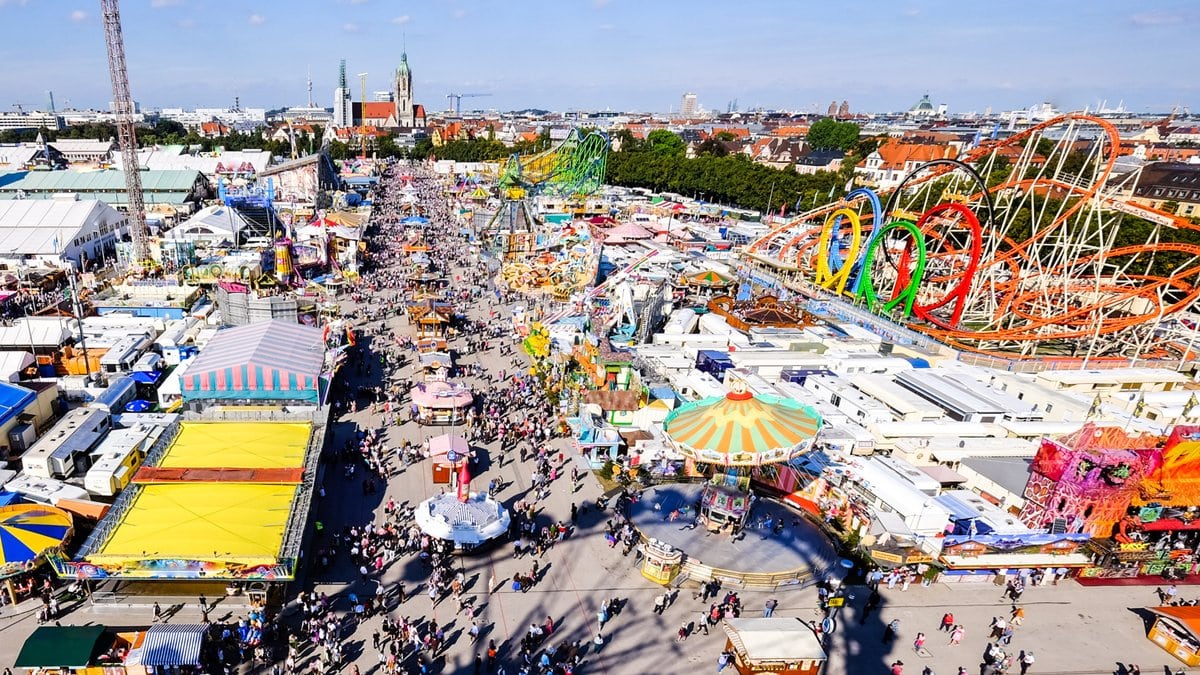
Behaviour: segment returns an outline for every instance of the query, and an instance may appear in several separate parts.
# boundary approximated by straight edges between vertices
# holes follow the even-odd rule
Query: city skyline
[[[1200,9],[1180,0],[1143,3],[1098,2],[1079,7],[1022,2],[966,8],[943,2],[868,3],[854,10],[753,0],[734,7],[716,3],[634,5],[626,0],[538,3],[499,13],[492,3],[450,0],[412,5],[380,0],[338,0],[309,4],[302,15],[283,2],[228,3],[199,0],[125,0],[122,14],[133,96],[147,108],[229,106],[237,96],[243,107],[300,106],[307,102],[306,78],[311,74],[315,103],[329,108],[341,57],[352,73],[368,72],[368,92],[387,88],[404,49],[413,68],[416,100],[431,111],[447,109],[446,93],[489,93],[469,106],[493,109],[603,109],[665,112],[678,108],[683,93],[696,92],[700,107],[721,112],[735,99],[741,109],[760,108],[822,113],[831,100],[849,100],[852,111],[888,112],[905,110],[927,92],[954,112],[1015,109],[1046,101],[1067,110],[1123,101],[1130,112],[1159,112],[1200,103],[1196,82],[1177,82],[1165,64],[1188,61],[1186,35],[1200,23]],[[0,21],[13,28],[1,52],[9,66],[3,106],[44,107],[49,89],[60,107],[105,108],[110,96],[99,11],[95,3],[0,0]],[[42,47],[54,33],[53,51]]]

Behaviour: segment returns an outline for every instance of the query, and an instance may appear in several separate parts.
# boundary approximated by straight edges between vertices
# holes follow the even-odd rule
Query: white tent
[[[0,351],[0,380],[11,382],[18,382],[20,378],[21,373],[35,364],[35,359],[33,355],[26,351]]]
[[[223,205],[213,205],[202,209],[167,233],[168,238],[177,240],[198,241],[196,240],[217,241],[226,240],[233,242],[238,234],[250,226],[246,219],[234,209]]]

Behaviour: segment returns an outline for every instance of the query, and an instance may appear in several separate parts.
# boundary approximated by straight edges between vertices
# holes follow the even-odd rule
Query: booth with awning
[[[1148,638],[1167,652],[1189,666],[1200,666],[1200,606],[1161,606],[1147,609],[1157,617],[1148,634]]]
[[[463,422],[474,400],[471,390],[464,386],[446,381],[431,381],[418,384],[409,392],[415,411],[417,421],[422,424],[457,424]]]
[[[202,647],[209,627],[203,624],[153,624],[146,632],[140,647],[131,651],[125,665],[139,665],[147,667],[157,667],[199,666]]]
[[[39,626],[26,640],[14,663],[14,667],[34,670],[43,669],[85,669],[95,661],[103,647],[101,639],[105,632],[105,627],[97,625],[77,626],[55,626]]]

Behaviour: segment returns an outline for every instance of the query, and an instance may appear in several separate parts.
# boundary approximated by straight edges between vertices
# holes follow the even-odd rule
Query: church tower
[[[412,75],[407,60],[407,52],[402,52],[400,64],[395,72],[394,100],[395,104],[395,116],[398,125],[402,127],[415,127],[415,108],[412,97]]]

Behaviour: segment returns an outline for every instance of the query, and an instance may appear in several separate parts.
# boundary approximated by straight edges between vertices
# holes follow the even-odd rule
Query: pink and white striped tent
[[[180,376],[182,395],[185,403],[195,400],[249,400],[265,402],[286,401],[316,404],[320,402],[325,351],[321,329],[279,320],[271,320],[222,330],[206,345],[185,374]]]

